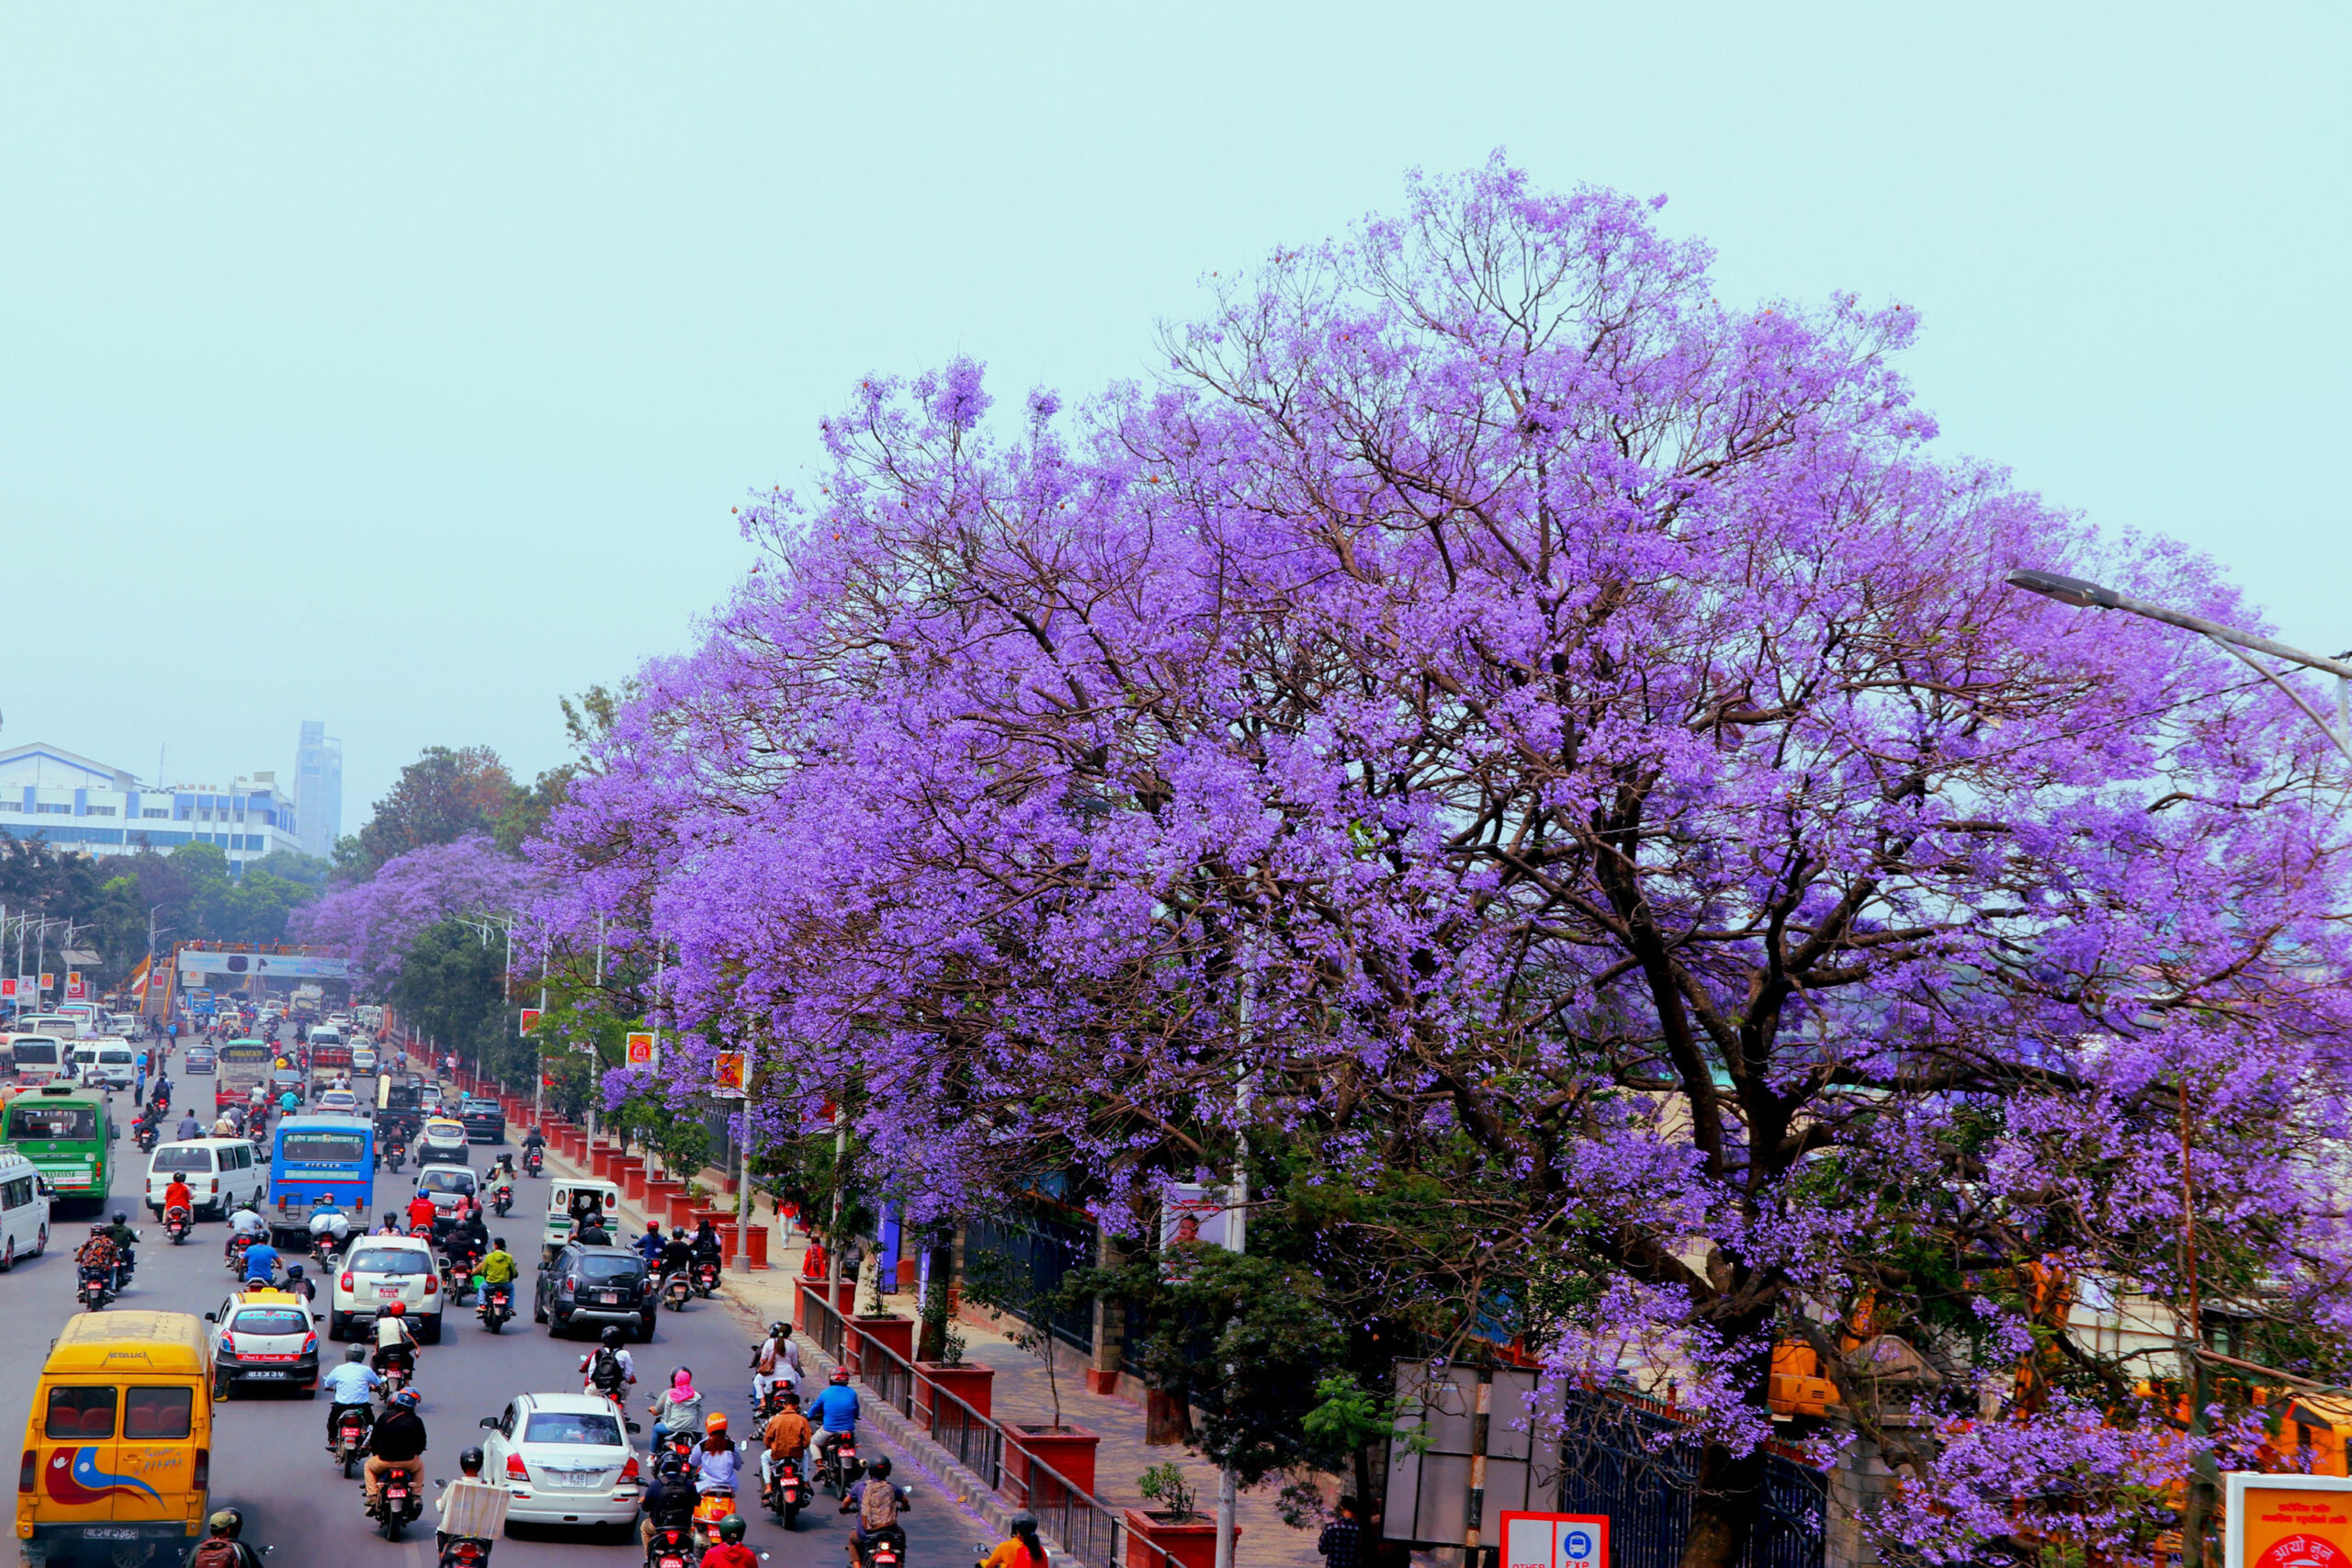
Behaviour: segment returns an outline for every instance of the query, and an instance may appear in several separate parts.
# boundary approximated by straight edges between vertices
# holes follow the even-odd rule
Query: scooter
[[[693,1531],[697,1552],[706,1551],[715,1543],[719,1524],[737,1512],[732,1488],[715,1488],[700,1495],[693,1513]]]
[[[694,1296],[694,1288],[686,1274],[682,1271],[670,1274],[663,1282],[663,1303],[673,1311],[683,1311]]]
[[[365,1410],[348,1409],[340,1416],[334,1455],[346,1480],[354,1477],[357,1472],[372,1427],[372,1421]]]
[[[394,1472],[387,1474],[370,1514],[378,1520],[379,1530],[388,1541],[398,1542],[406,1526],[422,1516],[423,1504],[413,1481],[406,1472]]]
[[[484,1568],[490,1559],[492,1541],[482,1537],[452,1536],[444,1539],[438,1560],[439,1568]],[[445,1488],[449,1484],[447,1480],[435,1479],[435,1488]]]
[[[164,1227],[172,1245],[184,1245],[192,1230],[192,1220],[187,1208],[175,1205],[166,1211],[164,1220]]]
[[[720,1286],[720,1270],[718,1263],[714,1259],[703,1258],[695,1262],[692,1272],[692,1283],[695,1293],[706,1299],[712,1297]]]

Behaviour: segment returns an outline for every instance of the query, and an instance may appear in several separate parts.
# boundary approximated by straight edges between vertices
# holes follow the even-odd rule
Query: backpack
[[[608,1347],[603,1347],[596,1351],[591,1372],[591,1381],[601,1387],[616,1385],[622,1381],[623,1373],[617,1354]]]
[[[190,1568],[243,1568],[244,1561],[236,1542],[227,1538],[209,1538],[199,1545],[190,1562]]]

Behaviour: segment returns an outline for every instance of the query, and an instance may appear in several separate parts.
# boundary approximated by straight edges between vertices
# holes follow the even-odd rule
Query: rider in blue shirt
[[[859,1395],[849,1384],[849,1375],[845,1369],[836,1367],[832,1373],[830,1385],[818,1395],[806,1414],[821,1428],[816,1443],[821,1461],[829,1460],[831,1447],[843,1438],[853,1437],[860,1414]]]
[[[245,1256],[245,1283],[267,1285],[272,1283],[280,1255],[265,1236],[255,1241],[248,1249]]]
[[[327,1444],[331,1451],[334,1447],[341,1413],[355,1409],[371,1415],[370,1397],[383,1379],[365,1363],[365,1347],[353,1345],[347,1352],[347,1360],[322,1375],[321,1387],[329,1393],[331,1402],[326,1423]]]
[[[666,1244],[661,1224],[650,1224],[646,1233],[633,1246],[650,1269],[659,1264]]]

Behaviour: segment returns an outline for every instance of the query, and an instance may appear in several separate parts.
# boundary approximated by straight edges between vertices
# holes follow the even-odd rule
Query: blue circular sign
[[[1589,1560],[1592,1556],[1594,1544],[1593,1537],[1581,1528],[1568,1531],[1564,1540],[1565,1554],[1570,1558],[1580,1561]]]

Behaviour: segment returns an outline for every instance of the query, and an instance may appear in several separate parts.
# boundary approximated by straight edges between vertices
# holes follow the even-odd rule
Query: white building
[[[301,721],[298,744],[295,791],[295,804],[303,851],[320,858],[331,857],[341,832],[342,780],[342,744],[340,739],[325,737],[323,721]]]
[[[134,853],[146,847],[164,852],[190,841],[219,844],[234,868],[275,852],[300,850],[293,800],[278,793],[275,773],[264,772],[234,779],[225,790],[214,785],[143,786],[132,774],[54,746],[37,742],[0,750],[0,832],[21,840],[42,839],[58,849],[103,855]]]

